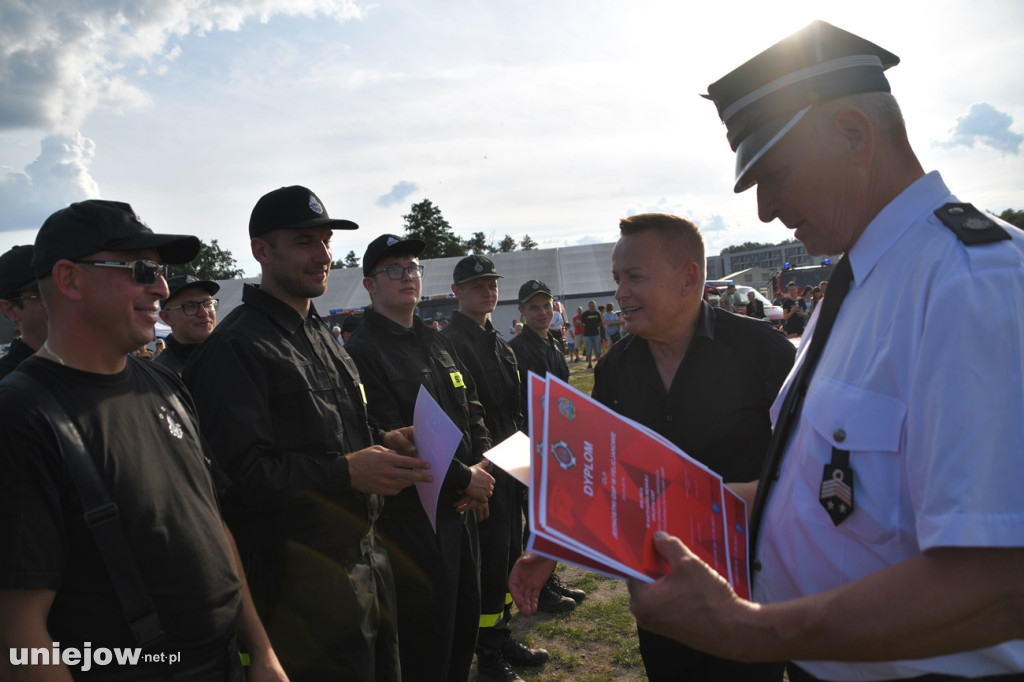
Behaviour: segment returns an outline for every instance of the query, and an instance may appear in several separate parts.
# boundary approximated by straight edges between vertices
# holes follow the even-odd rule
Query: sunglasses
[[[131,270],[133,280],[139,285],[151,285],[155,283],[158,275],[166,279],[168,275],[168,266],[148,260],[140,260],[123,262],[107,261],[75,260],[74,263],[87,264],[103,267],[126,269]]]

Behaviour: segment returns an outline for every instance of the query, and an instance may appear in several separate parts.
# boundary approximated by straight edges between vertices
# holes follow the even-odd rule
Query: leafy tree
[[[337,269],[357,267],[359,266],[359,259],[354,250],[350,250],[344,259],[339,259],[332,261],[331,269]]]
[[[189,264],[171,266],[171,275],[192,275],[200,279],[209,280],[222,280],[240,278],[244,276],[244,271],[237,267],[237,263],[230,251],[220,247],[217,239],[213,239],[210,243],[200,242],[200,249],[198,255]]]
[[[520,242],[520,248],[524,251],[536,250],[538,245],[529,235],[524,235],[523,239]]]
[[[489,253],[493,253],[494,250],[488,242],[486,235],[482,232],[474,232],[472,236],[464,242],[464,246],[468,249],[469,252],[475,255],[480,255]]]
[[[450,225],[443,217],[439,208],[433,205],[430,200],[426,199],[418,203],[412,205],[410,213],[403,216],[405,223],[405,237],[420,239],[426,243],[426,248],[420,256],[424,259],[466,255],[467,248],[459,238],[454,234]]]
[[[496,252],[506,253],[515,251],[517,246],[516,240],[510,235],[506,234],[504,238],[497,244]]]
[[[1005,209],[998,217],[1020,228],[1024,229],[1024,210]]]

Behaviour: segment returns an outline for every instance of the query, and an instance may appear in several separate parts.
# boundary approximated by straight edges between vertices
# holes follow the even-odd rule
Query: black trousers
[[[446,503],[442,494],[442,501],[438,506],[436,534],[422,508],[406,509],[398,513],[389,512],[386,508],[378,527],[385,539],[393,568],[397,598],[398,643],[402,681],[407,682],[442,682],[446,680],[464,682],[468,678],[475,649],[480,613],[479,543],[474,513],[458,514]]]
[[[678,682],[686,680],[714,682],[782,682],[785,663],[743,663],[716,657],[691,648],[677,641],[638,628],[639,643],[647,677],[652,682]]]
[[[508,577],[512,566],[522,552],[523,522],[522,507],[523,487],[517,480],[496,466],[492,472],[495,479],[494,493],[490,501],[488,518],[478,523],[481,575],[481,609],[477,647],[477,655],[497,654],[511,635],[509,628],[510,604],[508,598]]]

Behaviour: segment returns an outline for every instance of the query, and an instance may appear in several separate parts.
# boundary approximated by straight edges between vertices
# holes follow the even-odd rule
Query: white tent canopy
[[[520,285],[531,279],[538,279],[548,284],[557,299],[564,304],[571,318],[577,304],[586,308],[587,300],[594,299],[600,304],[612,302],[615,286],[611,273],[611,253],[614,242],[579,246],[498,253],[490,255],[503,279],[499,280],[499,305],[492,317],[495,327],[505,333],[518,316],[516,299]],[[313,301],[317,311],[325,317],[334,312],[362,309],[371,303],[363,284],[362,267],[331,270],[327,293]],[[424,269],[422,295],[428,298],[446,297],[451,294],[452,273],[460,257],[421,260]],[[233,309],[242,303],[243,283],[259,283],[257,278],[220,280],[218,318],[223,319]],[[168,330],[161,324],[156,335],[165,336]]]

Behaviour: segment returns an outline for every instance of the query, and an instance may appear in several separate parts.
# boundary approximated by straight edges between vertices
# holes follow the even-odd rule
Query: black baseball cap
[[[97,199],[74,203],[53,213],[42,225],[35,240],[32,264],[33,271],[38,278],[49,276],[55,264],[62,259],[75,260],[100,251],[131,251],[156,248],[163,264],[184,264],[194,259],[200,250],[200,241],[196,236],[156,234],[140,219],[128,203]]]
[[[373,240],[368,246],[363,257],[363,270],[364,276],[369,276],[378,262],[384,257],[392,255],[406,255],[419,256],[425,249],[426,243],[419,239],[412,238],[404,239],[392,234],[384,234]]]
[[[520,287],[519,291],[518,300],[519,304],[523,304],[527,302],[536,295],[543,294],[553,298],[551,291],[547,284],[539,280],[529,280]]]
[[[453,272],[453,283],[458,284],[462,284],[483,277],[490,277],[501,278],[502,276],[498,273],[492,260],[485,256],[481,255],[470,255],[460,260],[456,265]]]
[[[220,289],[220,285],[216,282],[208,280],[202,280],[190,275],[180,275],[169,278],[168,283],[169,293],[168,297],[160,302],[161,310],[177,295],[186,289],[191,288],[198,288],[204,290],[211,296],[215,295]]]
[[[337,229],[353,230],[359,228],[356,223],[348,220],[331,218],[319,197],[309,189],[298,185],[292,185],[269,192],[260,198],[251,212],[249,227],[249,237],[257,237],[276,229],[297,229],[322,226]]]
[[[33,247],[29,245],[20,245],[13,247],[0,257],[0,298],[10,298],[21,292],[34,287],[37,283],[37,278],[31,266]]]
[[[897,56],[858,36],[821,21],[814,21],[751,59],[708,87],[706,98],[713,100],[726,127],[728,142],[737,155],[734,191],[739,193],[753,185],[747,175],[753,165],[804,116],[813,104],[855,94],[870,92],[890,92],[890,86],[883,72],[900,62]]]

